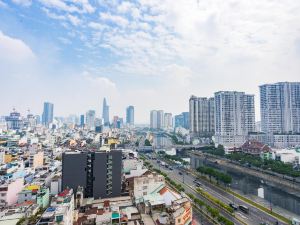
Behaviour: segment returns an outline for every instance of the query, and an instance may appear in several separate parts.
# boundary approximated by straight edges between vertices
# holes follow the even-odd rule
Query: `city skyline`
[[[256,115],[260,115],[259,108],[259,85],[284,81],[297,81],[300,69],[299,61],[300,55],[299,22],[300,16],[296,9],[300,6],[300,1],[291,1],[287,4],[273,1],[231,2],[219,4],[219,1],[203,2],[194,0],[186,1],[153,1],[65,1],[61,0],[53,2],[48,0],[36,1],[12,1],[0,0],[0,56],[1,82],[8,84],[1,87],[1,92],[10,94],[2,97],[0,115],[6,115],[15,106],[23,115],[29,107],[35,114],[41,114],[43,101],[52,102],[55,106],[55,115],[64,116],[71,114],[81,114],[90,109],[98,109],[100,100],[106,97],[111,106],[110,111],[111,115],[124,115],[124,109],[129,105],[134,105],[136,109],[136,123],[144,123],[148,121],[149,110],[160,108],[175,115],[188,110],[187,100],[191,95],[202,96],[212,96],[215,91],[241,91],[246,93],[255,94]],[[12,85],[15,91],[11,91]]]

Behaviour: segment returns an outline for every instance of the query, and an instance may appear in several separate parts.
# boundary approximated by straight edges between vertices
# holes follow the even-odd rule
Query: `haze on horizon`
[[[128,105],[135,105],[135,119],[137,123],[148,123],[150,109],[159,109],[176,114],[188,110],[188,98],[192,95],[207,97],[213,96],[214,92],[222,90],[234,90],[256,95],[256,121],[260,117],[258,109],[259,102],[258,85],[282,81],[299,81],[300,73],[300,1],[296,0],[276,1],[262,0],[232,0],[228,1],[216,0],[209,1],[197,0],[135,0],[131,1],[111,0],[0,0],[0,62],[1,98],[0,115],[7,115],[14,107],[24,115],[29,108],[33,114],[41,114],[44,100],[54,103],[56,116],[66,116],[70,114],[83,114],[90,109],[96,109],[97,117],[101,115],[103,97],[106,97],[110,108],[110,118],[114,115],[125,116],[125,110]]]

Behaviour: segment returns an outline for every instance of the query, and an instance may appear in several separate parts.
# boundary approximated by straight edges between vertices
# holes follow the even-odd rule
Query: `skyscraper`
[[[103,101],[102,116],[104,123],[105,126],[109,126],[110,122],[109,124],[109,106],[107,105],[106,98],[104,98]]]
[[[205,98],[201,97],[191,96],[189,100],[189,114],[190,132],[193,136],[204,137],[210,137],[215,134],[214,133],[215,129],[214,118],[214,98]]]
[[[129,125],[133,126],[134,124],[134,106],[128,106],[126,109],[126,123]]]
[[[85,120],[83,119],[85,119],[84,116],[85,115],[80,115],[80,127],[84,127],[85,123]]]
[[[88,112],[87,110],[86,117],[86,127],[91,130],[94,130],[95,128],[95,110],[89,110]]]
[[[49,126],[49,124],[53,122],[53,113],[54,105],[52,103],[46,102],[45,101],[44,106],[42,117],[42,121],[43,125],[48,126]]]
[[[268,134],[291,134],[300,133],[300,82],[280,82],[280,83],[260,85],[260,96],[261,118],[261,127],[262,131]]]
[[[164,125],[164,114],[163,110],[152,110],[150,113],[150,128],[153,129],[162,129]]]
[[[227,147],[238,147],[244,143],[246,139],[249,132],[255,132],[255,120],[254,99],[254,95],[248,95],[243,92],[227,91],[221,91],[215,93],[215,144],[221,144]]]

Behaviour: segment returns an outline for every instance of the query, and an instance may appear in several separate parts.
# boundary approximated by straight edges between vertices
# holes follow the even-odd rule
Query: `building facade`
[[[95,116],[96,114],[95,110],[89,110],[88,112],[87,110],[86,117],[86,125],[87,129],[94,130],[95,128],[95,118],[96,120]]]
[[[189,100],[189,114],[190,132],[192,136],[205,137],[210,137],[214,134],[215,130],[214,122],[214,107],[215,109],[214,102],[214,98],[205,98],[193,96],[191,96]]]
[[[163,129],[164,125],[164,111],[162,110],[152,110],[150,113],[150,128],[153,129]]]
[[[167,130],[169,130],[173,128],[173,121],[172,114],[170,113],[164,113],[164,128]]]
[[[44,105],[44,107],[42,117],[42,121],[43,125],[48,126],[49,126],[49,124],[53,122],[53,114],[54,106],[53,104],[49,102],[45,102]]]
[[[128,106],[126,109],[126,124],[132,126],[134,125],[134,106]]]
[[[105,126],[109,126],[110,122],[109,121],[109,106],[107,105],[106,98],[103,99],[102,115],[103,121]]]
[[[293,134],[300,133],[300,82],[280,82],[280,83],[260,85],[260,96],[261,118],[261,124],[262,132],[269,134]]]
[[[243,92],[227,91],[215,92],[215,137],[214,135],[216,145],[221,144],[227,147],[240,147],[244,143],[247,138],[249,132],[255,132],[255,118],[254,99],[254,95],[248,95]]]
[[[62,188],[64,189],[68,187],[76,191],[79,186],[83,187],[85,197],[103,198],[116,197],[121,195],[121,182],[122,160],[122,152],[117,150],[110,150],[112,151],[82,152],[64,152],[62,159]]]

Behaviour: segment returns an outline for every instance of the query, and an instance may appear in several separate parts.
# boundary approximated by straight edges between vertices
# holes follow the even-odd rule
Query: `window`
[[[147,188],[147,186],[143,186],[143,190],[146,190]]]
[[[147,195],[147,192],[143,192],[143,195]]]

